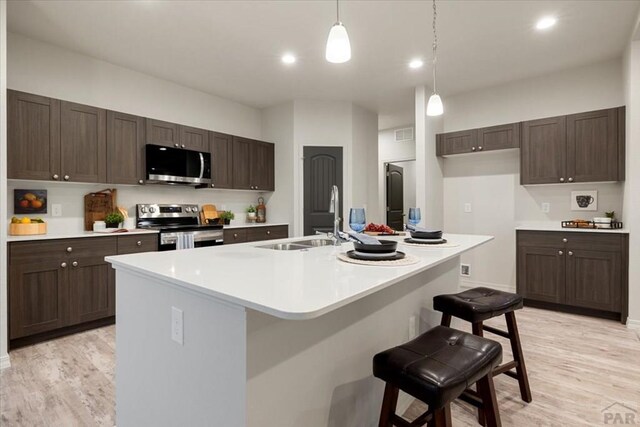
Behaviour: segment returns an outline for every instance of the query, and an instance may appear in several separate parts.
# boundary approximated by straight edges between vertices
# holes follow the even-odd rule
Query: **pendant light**
[[[437,52],[437,43],[436,20],[437,15],[436,6],[436,0],[433,0],[433,93],[429,99],[427,106],[427,116],[439,116],[443,114],[443,104],[441,99],[437,92],[436,87],[436,74]]]
[[[346,29],[340,21],[339,14],[339,7],[338,0],[336,0],[337,18],[336,22],[332,27],[329,34],[326,46],[326,51],[325,56],[327,61],[333,63],[343,63],[349,61],[351,58],[351,49],[348,35]]]

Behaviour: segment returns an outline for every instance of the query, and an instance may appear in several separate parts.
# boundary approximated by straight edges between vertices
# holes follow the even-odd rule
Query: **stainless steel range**
[[[136,210],[137,227],[142,228],[159,230],[159,251],[176,250],[176,243],[180,235],[189,234],[193,235],[194,247],[214,246],[223,244],[223,225],[200,224],[198,206],[191,204],[138,204]]]

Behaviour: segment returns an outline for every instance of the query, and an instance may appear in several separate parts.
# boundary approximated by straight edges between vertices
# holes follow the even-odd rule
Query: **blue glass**
[[[349,216],[349,225],[352,230],[359,233],[359,232],[363,231],[366,225],[365,210],[364,208],[351,208]]]
[[[409,215],[408,220],[409,224],[415,226],[420,223],[421,219],[421,217],[420,208],[414,207],[410,208],[409,209]]]

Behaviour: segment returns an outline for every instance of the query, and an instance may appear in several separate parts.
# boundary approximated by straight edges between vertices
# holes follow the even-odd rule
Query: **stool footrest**
[[[400,427],[421,427],[432,419],[433,415],[431,412],[427,411],[414,420],[410,422],[401,417],[397,415],[394,415],[392,421],[393,425]]]
[[[513,361],[506,363],[499,366],[494,369],[493,374],[495,376],[499,375],[503,373],[509,375],[509,371],[510,371],[518,366],[518,362],[514,361]]]
[[[468,389],[463,392],[463,394],[459,396],[459,399],[477,408],[481,408],[482,406],[482,400],[477,392],[471,389]]]
[[[517,380],[519,380],[518,374],[512,371],[507,371],[503,373],[508,376]]]
[[[506,338],[511,338],[510,334],[506,331],[501,330],[490,326],[484,325],[482,325],[483,330],[503,337]]]

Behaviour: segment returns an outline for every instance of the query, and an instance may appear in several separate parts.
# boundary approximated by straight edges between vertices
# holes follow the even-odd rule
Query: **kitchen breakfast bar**
[[[261,247],[271,243],[291,242],[302,238],[173,251],[107,257],[116,270],[116,418],[118,427],[150,425],[157,426],[292,427],[377,426],[384,384],[371,375],[372,357],[379,352],[408,340],[411,318],[417,319],[418,333],[439,324],[440,314],[432,310],[432,296],[459,291],[459,258],[462,253],[493,240],[490,236],[444,234],[447,246],[418,247],[400,244],[397,249],[418,260],[415,264],[399,266],[356,265],[338,260],[337,255],[353,248],[352,243],[299,250],[277,250]],[[399,407],[410,400],[402,395]]]

